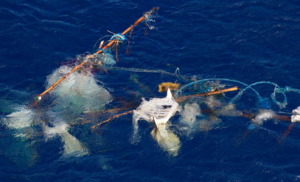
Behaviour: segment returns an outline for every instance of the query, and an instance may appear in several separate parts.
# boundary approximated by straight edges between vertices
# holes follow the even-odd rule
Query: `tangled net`
[[[90,72],[90,69],[113,70],[133,72],[156,73],[174,76],[188,84],[186,84],[180,87],[174,93],[175,100],[180,103],[193,98],[197,98],[210,95],[220,94],[224,97],[226,97],[224,93],[234,91],[238,89],[237,87],[227,88],[224,83],[229,82],[239,84],[244,86],[228,103],[232,105],[241,98],[244,93],[249,89],[256,95],[257,99],[256,104],[259,108],[270,109],[270,100],[281,109],[286,107],[288,103],[286,93],[289,92],[293,92],[300,93],[300,90],[289,87],[281,87],[275,83],[267,81],[262,81],[251,84],[247,84],[237,80],[216,78],[205,79],[197,80],[193,77],[186,76],[179,74],[179,68],[176,68],[175,74],[162,70],[152,70],[136,68],[128,68],[116,67],[115,64],[119,61],[118,54],[119,47],[128,42],[127,53],[132,34],[134,29],[139,23],[144,22],[146,26],[145,33],[147,35],[147,28],[154,29],[154,27],[151,23],[156,21],[153,18],[159,8],[154,8],[147,12],[131,26],[121,33],[115,33],[108,31],[114,35],[111,36],[107,35],[98,40],[96,44],[100,42],[99,48],[95,52],[77,56],[75,64],[73,69],[63,75],[61,79],[49,86],[47,90],[36,97],[35,98],[37,106],[40,104],[42,97],[49,92],[51,92],[64,80],[70,77],[71,74],[77,74],[73,72]],[[263,98],[254,87],[263,84],[267,84],[275,86],[273,93],[270,94],[270,98]],[[276,95],[278,94],[282,94],[284,99],[281,102],[277,100]],[[116,52],[115,57],[111,54],[114,50]],[[105,40],[103,40],[109,36],[109,40]],[[299,112],[293,112],[295,116]],[[105,41],[107,44],[103,46]],[[123,114],[119,115],[123,117]],[[125,35],[129,33],[129,35]]]
[[[62,66],[48,76],[47,90],[35,97],[35,103],[37,107],[44,105],[40,102],[46,100],[41,98],[49,93],[54,95],[52,111],[62,112],[68,108],[73,112],[81,116],[81,122],[74,122],[70,124],[62,123],[57,121],[52,123],[52,127],[46,126],[42,126],[48,135],[58,135],[65,140],[72,139],[66,143],[72,144],[72,151],[70,146],[66,145],[65,148],[66,153],[71,153],[77,151],[84,155],[88,154],[84,146],[81,144],[67,131],[68,127],[78,124],[86,124],[96,120],[91,128],[93,130],[115,119],[129,114],[133,114],[134,131],[132,142],[139,141],[137,121],[142,120],[152,123],[156,126],[151,132],[152,137],[156,140],[163,149],[176,156],[180,147],[180,142],[179,137],[168,128],[169,120],[178,113],[180,116],[180,124],[184,125],[191,132],[197,122],[202,130],[209,130],[213,125],[221,122],[218,116],[237,116],[249,118],[252,124],[247,127],[253,129],[268,119],[278,119],[282,121],[292,121],[292,123],[283,136],[289,135],[294,122],[300,122],[300,108],[293,110],[291,117],[280,115],[271,110],[271,101],[281,109],[286,108],[288,101],[286,94],[288,92],[293,92],[300,93],[299,89],[288,87],[281,87],[275,83],[267,81],[263,81],[247,84],[237,80],[222,78],[210,78],[198,80],[193,76],[189,76],[181,75],[178,67],[173,73],[162,70],[154,70],[135,68],[126,68],[114,66],[119,62],[118,52],[121,46],[128,43],[126,53],[129,53],[129,47],[132,34],[136,26],[142,22],[145,22],[145,35],[147,35],[147,28],[151,30],[154,29],[153,22],[153,17],[159,8],[154,8],[143,15],[143,16],[121,33],[113,33],[99,39],[96,43],[100,42],[100,44],[94,53],[87,53],[77,56],[72,65]],[[167,96],[164,98],[150,98],[148,101],[140,96],[137,101],[127,101],[126,105],[117,106],[112,104],[113,98],[108,90],[98,84],[92,73],[95,70],[102,70],[106,72],[109,70],[124,71],[138,73],[149,73],[173,76],[177,79],[175,83],[167,82],[160,84],[159,92],[167,91]],[[31,125],[32,117],[38,115],[30,110],[24,110],[26,111],[8,115],[4,122],[9,128],[27,127]],[[238,101],[247,90],[251,90],[254,94],[256,98],[257,113],[249,113],[240,111],[236,109],[234,104]],[[274,89],[268,98],[264,98],[254,87],[263,84],[273,85]],[[82,116],[88,113],[91,117],[99,118],[100,115],[105,115],[105,119],[100,122],[96,119],[90,121]],[[145,86],[138,81],[136,76],[132,76],[133,82],[140,87],[145,89]],[[238,91],[232,98],[228,98],[224,93],[229,92],[236,93],[233,91]],[[239,91],[237,86],[231,87],[225,83],[233,83],[243,86]],[[223,97],[227,101],[225,104],[215,98]],[[278,101],[277,98],[280,93],[283,97],[283,101]],[[18,122],[21,116],[24,122]],[[106,109],[109,103],[111,108]],[[208,116],[203,120],[205,114]],[[151,89],[146,89],[150,93]],[[115,55],[111,54],[115,51]],[[27,113],[28,117],[24,117]],[[212,95],[219,95],[215,97]]]
[[[108,44],[103,47],[103,41],[101,42],[98,50],[93,54],[88,54],[84,56],[81,56],[77,57],[76,65],[71,71],[67,73],[60,79],[52,85],[46,90],[42,93],[35,97],[36,105],[38,106],[43,96],[49,92],[54,90],[56,86],[62,82],[64,80],[71,74],[79,70],[85,65],[92,67],[96,66],[100,67],[105,68],[109,67],[115,64],[115,62],[112,57],[112,56],[113,55],[109,54],[114,48],[116,51],[116,59],[118,62],[118,47],[120,43],[123,43],[128,40],[125,36],[125,34],[127,34],[130,30],[130,37],[133,30],[133,28],[143,21],[147,22],[148,21],[149,21],[151,16],[156,13],[159,8],[155,7],[148,11],[132,25],[125,30],[125,31],[121,33],[115,34],[109,39]]]

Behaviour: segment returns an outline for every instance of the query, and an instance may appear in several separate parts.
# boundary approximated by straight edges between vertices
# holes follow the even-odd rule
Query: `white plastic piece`
[[[53,127],[44,126],[44,131],[46,135],[47,138],[51,138],[57,135],[59,135],[61,138],[64,144],[64,155],[81,156],[86,155],[88,154],[88,150],[73,136],[67,131],[68,126],[69,125],[65,123],[61,123]]]
[[[291,117],[291,122],[300,122],[300,106],[298,107],[292,111],[293,115]]]
[[[178,111],[179,107],[178,103],[175,101],[170,90],[171,89],[168,89],[166,98],[154,98],[148,101],[147,102],[144,98],[143,101],[140,105],[134,112],[133,119],[136,124],[139,119],[143,119],[149,122],[153,122],[154,121],[157,127],[162,124],[163,124],[167,123],[170,118]]]

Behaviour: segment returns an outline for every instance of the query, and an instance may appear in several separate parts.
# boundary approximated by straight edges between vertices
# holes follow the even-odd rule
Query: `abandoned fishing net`
[[[102,110],[105,109],[105,105],[110,102],[111,102],[112,98],[111,94],[104,88],[98,84],[99,82],[94,76],[88,68],[84,68],[71,74],[67,78],[67,79],[60,83],[59,87],[54,90],[53,89],[53,93],[56,97],[55,101],[56,105],[56,110],[72,109],[73,112],[80,113],[84,113]],[[66,66],[62,66],[55,70],[52,74],[47,77],[47,88],[48,88],[63,76],[72,70],[72,67]]]

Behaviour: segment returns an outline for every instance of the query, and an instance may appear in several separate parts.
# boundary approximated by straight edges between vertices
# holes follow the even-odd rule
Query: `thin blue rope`
[[[287,86],[285,88],[275,87],[275,88],[274,92],[271,96],[272,99],[275,103],[276,101],[275,97],[276,93],[280,93],[284,95],[285,96],[285,100],[284,104],[286,104],[280,107],[285,107],[287,104],[287,99],[285,95],[286,92],[295,92],[300,94],[300,90],[299,89],[295,89]],[[279,103],[278,101],[277,105]]]
[[[280,108],[284,108],[288,104],[287,99],[286,92],[295,92],[300,94],[300,89],[296,89],[289,87],[282,88],[280,87],[275,83],[267,81],[263,81],[257,82],[254,83],[249,85],[239,81],[230,79],[211,78],[209,79],[204,79],[193,82],[190,83],[183,86],[176,92],[175,97],[177,97],[180,93],[181,95],[182,90],[192,85],[203,82],[208,81],[225,81],[238,83],[243,85],[247,87],[245,88],[238,93],[232,100],[231,98],[230,104],[231,104],[241,97],[244,92],[248,89],[250,89],[254,91],[254,92],[257,96],[259,101],[264,101],[265,99],[261,97],[259,93],[253,88],[253,86],[261,84],[270,84],[275,86],[274,92],[271,94],[271,98],[273,102],[279,106]],[[284,101],[282,102],[277,101],[276,98],[276,94],[278,93],[283,94],[284,98]]]
[[[238,83],[247,87],[248,85],[248,84],[235,80],[230,79],[218,78],[211,78],[207,79],[204,79],[193,82],[190,83],[183,86],[176,92],[175,96],[177,97],[180,92],[181,94],[182,89],[183,89],[194,84],[207,81],[225,81]],[[251,87],[250,86],[251,91],[252,89],[253,91],[257,96],[259,100],[262,99],[262,98],[258,92],[254,89]]]
[[[281,88],[278,85],[272,82],[266,81],[259,81],[261,82],[256,82],[252,84],[249,85],[238,93],[230,102],[231,104],[241,97],[241,96],[247,89],[251,88],[256,85],[263,84],[270,84],[275,86],[275,88],[274,92],[271,96],[272,99],[274,103],[276,103],[281,108],[285,107],[287,104],[287,98],[284,91],[283,93],[282,91],[282,93],[284,97],[284,101],[282,103],[277,101],[275,98],[275,94],[276,88]],[[259,99],[258,97],[259,101],[264,99],[260,97]]]

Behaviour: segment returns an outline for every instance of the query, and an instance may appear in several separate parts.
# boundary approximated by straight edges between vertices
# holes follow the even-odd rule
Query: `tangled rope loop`
[[[233,103],[237,98],[237,97],[241,96],[243,92],[247,89],[249,88],[249,89],[253,90],[253,91],[257,96],[260,100],[261,98],[261,97],[259,93],[253,88],[252,89],[251,85],[246,84],[242,82],[235,80],[223,78],[207,78],[209,79],[204,79],[195,81],[187,84],[181,87],[175,94],[176,98],[179,95],[181,95],[181,93],[184,89],[188,87],[202,82],[213,81],[220,81],[233,82],[246,86],[246,87],[243,91],[242,93],[240,93],[232,99],[230,103]]]
[[[285,92],[277,92],[283,94],[284,96],[284,101],[282,102],[277,101],[275,97],[276,95],[276,88],[273,94],[271,94],[272,101],[277,104],[280,108],[285,108],[288,103],[287,102],[287,97],[285,96]]]
[[[300,94],[300,90],[299,89],[295,89],[287,86],[283,88],[277,87],[275,87],[274,92],[271,96],[271,97],[273,101],[274,102],[282,108],[286,107],[287,103],[287,98],[285,94],[287,92],[295,92]],[[284,96],[284,101],[282,103],[277,101],[275,98],[275,97],[277,93],[283,94]]]
[[[153,25],[152,26],[150,22],[154,22],[156,21],[152,19],[152,17],[153,15],[149,13],[146,13],[144,16],[145,21],[144,19],[145,23],[146,27],[147,27],[151,30],[153,30],[155,27]],[[145,30],[145,35],[147,32],[145,28]]]
[[[155,7],[153,8],[148,12],[144,14],[145,21],[149,21],[154,14],[156,14],[159,8],[160,7]]]
[[[275,88],[274,92],[277,93],[283,93],[281,94],[288,92],[290,92],[293,88],[287,86],[284,88]]]

